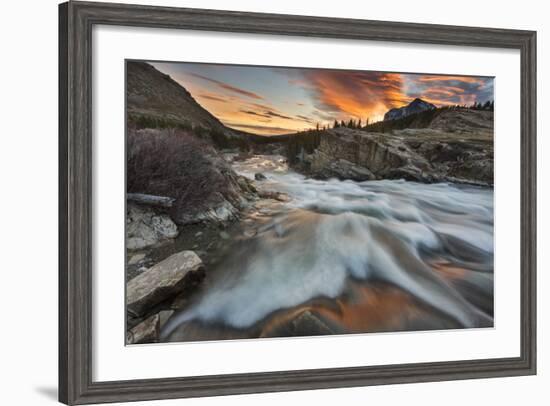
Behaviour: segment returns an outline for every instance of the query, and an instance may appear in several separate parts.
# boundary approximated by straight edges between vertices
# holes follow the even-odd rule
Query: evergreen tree
[[[335,119],[333,126],[333,128],[335,128],[339,127],[338,121],[336,120]]]
[[[346,125],[344,121],[345,120],[341,120],[340,125],[342,127],[346,127]]]
[[[347,126],[349,128],[354,128],[354,123],[353,119],[350,118],[350,119]]]
[[[361,118],[359,118],[357,124],[357,128],[360,128],[358,129],[362,128],[362,125]]]

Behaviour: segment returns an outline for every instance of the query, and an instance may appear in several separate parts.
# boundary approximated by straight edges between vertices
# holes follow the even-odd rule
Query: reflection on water
[[[289,170],[280,157],[257,156],[234,164],[235,171],[252,179],[255,172],[262,172],[268,179],[257,183],[260,188],[286,193],[290,198],[289,202],[262,201],[241,225],[247,227],[247,237],[233,238],[225,249],[224,259],[209,275],[208,282],[188,306],[171,318],[162,331],[162,339],[174,341],[254,337],[482,327],[493,326],[493,189],[449,184],[424,184],[395,180],[359,182],[334,180],[322,181],[310,179]]]

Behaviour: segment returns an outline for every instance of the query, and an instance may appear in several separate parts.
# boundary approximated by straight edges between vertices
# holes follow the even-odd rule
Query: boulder
[[[146,258],[146,254],[144,253],[136,253],[138,254],[132,255],[128,261],[128,265],[136,265]]]
[[[260,181],[265,180],[267,179],[265,175],[261,173],[255,173],[254,177],[256,181],[257,180]]]
[[[163,327],[169,319],[175,312],[174,310],[164,310],[158,313],[159,317],[159,328],[162,329]]]
[[[262,331],[261,336],[264,337],[278,337],[301,336],[330,335],[344,332],[338,327],[327,321],[316,312],[311,310],[303,310],[292,317],[274,325],[271,325]]]
[[[266,190],[259,190],[258,192],[258,196],[265,199],[273,199],[282,202],[287,202],[291,200],[289,196],[286,194],[281,192]]]
[[[179,225],[197,224],[195,223],[208,222],[222,224],[230,222],[238,218],[240,210],[228,201],[224,199],[216,206],[214,206],[203,211],[194,213],[190,212],[180,214],[177,220]]]
[[[136,317],[144,315],[152,308],[156,305],[198,285],[204,277],[204,270],[202,260],[192,251],[183,251],[173,255],[153,266],[129,281],[127,284],[127,292],[126,296],[127,312]]]
[[[128,250],[138,250],[150,247],[158,244],[164,240],[175,238],[178,234],[178,230],[176,225],[168,215],[156,212],[152,209],[140,206],[132,203],[127,203],[127,210],[126,239],[126,246]]]
[[[160,317],[158,313],[149,317],[129,330],[128,329],[126,340],[127,344],[132,344],[153,343],[158,341],[159,334],[160,330]]]

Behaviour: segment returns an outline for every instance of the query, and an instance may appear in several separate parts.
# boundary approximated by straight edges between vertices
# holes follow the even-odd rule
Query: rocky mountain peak
[[[384,121],[391,120],[399,119],[404,117],[424,111],[437,108],[436,106],[423,100],[419,98],[415,98],[414,100],[407,105],[399,108],[394,108],[389,110],[384,116]]]

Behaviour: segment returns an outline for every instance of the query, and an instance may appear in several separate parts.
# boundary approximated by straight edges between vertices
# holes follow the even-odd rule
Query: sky
[[[482,103],[493,99],[493,78],[483,77],[447,75],[390,73],[385,72],[298,68],[265,67],[211,64],[155,62],[151,64],[160,71],[170,76],[189,91],[197,102],[229,127],[257,134],[268,135],[285,134],[319,126],[331,125],[336,120],[362,119],[363,125],[368,118],[370,122],[382,120],[385,112],[392,108],[404,106],[416,98],[420,98],[437,106],[472,104],[477,101]]]

